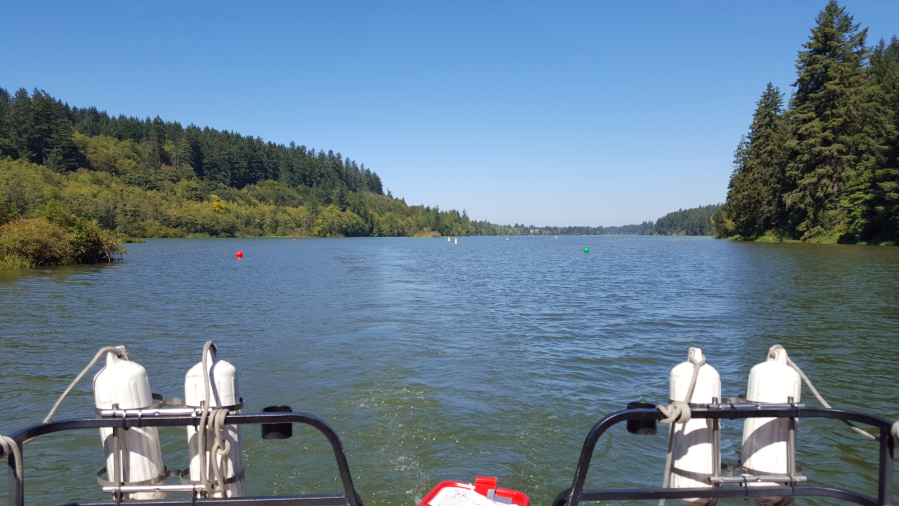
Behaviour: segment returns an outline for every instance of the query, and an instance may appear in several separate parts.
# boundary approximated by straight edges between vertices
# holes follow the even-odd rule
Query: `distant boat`
[[[449,237],[447,237],[448,242],[452,241],[451,240],[451,238]]]
[[[510,240],[508,237],[504,239],[507,241]]]
[[[455,240],[454,244],[456,244],[457,246],[458,242],[458,238],[455,238]]]

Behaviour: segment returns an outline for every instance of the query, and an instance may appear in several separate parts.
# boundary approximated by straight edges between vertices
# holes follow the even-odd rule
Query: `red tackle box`
[[[527,495],[518,491],[497,487],[497,478],[477,477],[475,484],[451,481],[444,481],[435,486],[422,500],[418,506],[489,506],[491,502],[496,505],[529,506],[529,499]]]

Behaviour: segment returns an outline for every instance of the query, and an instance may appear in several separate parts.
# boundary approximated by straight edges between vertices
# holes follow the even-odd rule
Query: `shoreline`
[[[816,237],[806,240],[794,239],[790,239],[778,236],[769,232],[759,237],[753,238],[748,238],[738,235],[720,238],[740,242],[798,244],[834,245],[853,246],[875,246],[886,247],[899,245],[895,240],[845,242],[841,242],[842,234],[838,233]]]

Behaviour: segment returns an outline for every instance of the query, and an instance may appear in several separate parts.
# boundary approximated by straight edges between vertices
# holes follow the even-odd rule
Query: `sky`
[[[808,1],[608,2],[436,1],[148,2],[32,2],[0,0],[0,87],[10,90],[40,88],[75,107],[95,106],[114,115],[154,117],[261,137],[267,141],[337,151],[377,172],[391,193],[407,202],[467,211],[471,218],[500,224],[609,226],[655,220],[668,212],[725,201],[734,150],[768,81],[789,95],[795,76],[795,60],[826,1]],[[899,0],[841,2],[868,33],[869,44],[899,34]]]

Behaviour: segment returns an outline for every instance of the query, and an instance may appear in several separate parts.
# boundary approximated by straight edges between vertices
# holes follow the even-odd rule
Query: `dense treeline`
[[[38,216],[48,204],[57,203],[71,213],[125,236],[144,237],[193,237],[316,236],[320,237],[353,236],[478,235],[516,234],[520,231],[469,219],[465,213],[424,206],[409,206],[402,200],[370,192],[339,191],[327,198],[316,189],[303,186],[292,187],[276,181],[265,181],[239,189],[203,179],[183,179],[176,182],[162,181],[158,189],[143,189],[110,172],[83,169],[59,173],[43,165],[7,158],[0,161],[0,224],[20,218]],[[88,142],[118,143],[108,138],[92,138]]]
[[[750,238],[765,236],[825,242],[895,243],[899,229],[899,40],[894,36],[888,45],[883,39],[872,47],[866,47],[867,29],[862,30],[836,1],[831,1],[821,13],[796,61],[797,77],[789,104],[785,107],[783,93],[769,83],[757,105],[748,133],[738,145],[726,203],[714,220],[717,235]]]
[[[260,138],[206,127],[202,129],[192,124],[184,128],[179,122],[167,122],[158,117],[142,119],[121,115],[114,118],[94,107],[80,109],[56,100],[43,91],[37,89],[30,95],[22,88],[12,96],[0,87],[0,157],[22,158],[37,164],[45,165],[58,172],[70,171],[82,167],[99,170],[120,171],[124,180],[145,189],[157,189],[160,179],[181,178],[191,175],[238,188],[268,180],[275,180],[290,186],[305,186],[333,191],[339,188],[383,194],[382,183],[377,174],[339,153],[319,151],[292,143],[287,146],[264,141]],[[135,164],[126,166],[116,165],[110,160],[87,159],[72,137],[75,132],[90,138],[99,136],[129,143],[123,148],[132,153]]]
[[[584,226],[556,227],[552,226],[538,227],[515,224],[514,228],[521,228],[523,234],[540,235],[696,235],[713,235],[713,216],[722,209],[722,204],[717,204],[688,209],[682,209],[665,215],[655,222],[645,221],[639,224],[634,224],[619,226],[600,226],[596,227]]]
[[[289,235],[330,237],[337,236],[490,235],[521,234],[521,230],[469,219],[467,213],[424,206],[409,206],[402,200],[383,194],[381,178],[365,166],[333,152],[264,143],[261,139],[192,125],[184,129],[178,122],[110,116],[94,108],[82,109],[70,107],[43,91],[9,93],[0,88],[0,210],[0,223],[37,217],[48,204],[55,203],[78,216],[122,235],[141,237],[215,237]]]
[[[721,210],[723,204],[717,204],[683,210],[683,209],[668,214],[658,219],[653,226],[653,232],[657,234],[666,235],[713,235],[713,216]]]
[[[552,226],[536,227],[532,225],[527,226],[518,224],[512,225],[516,228],[520,228],[523,234],[539,235],[641,235],[652,234],[653,222],[650,221],[639,224],[634,224],[619,226],[578,226],[558,227]]]

